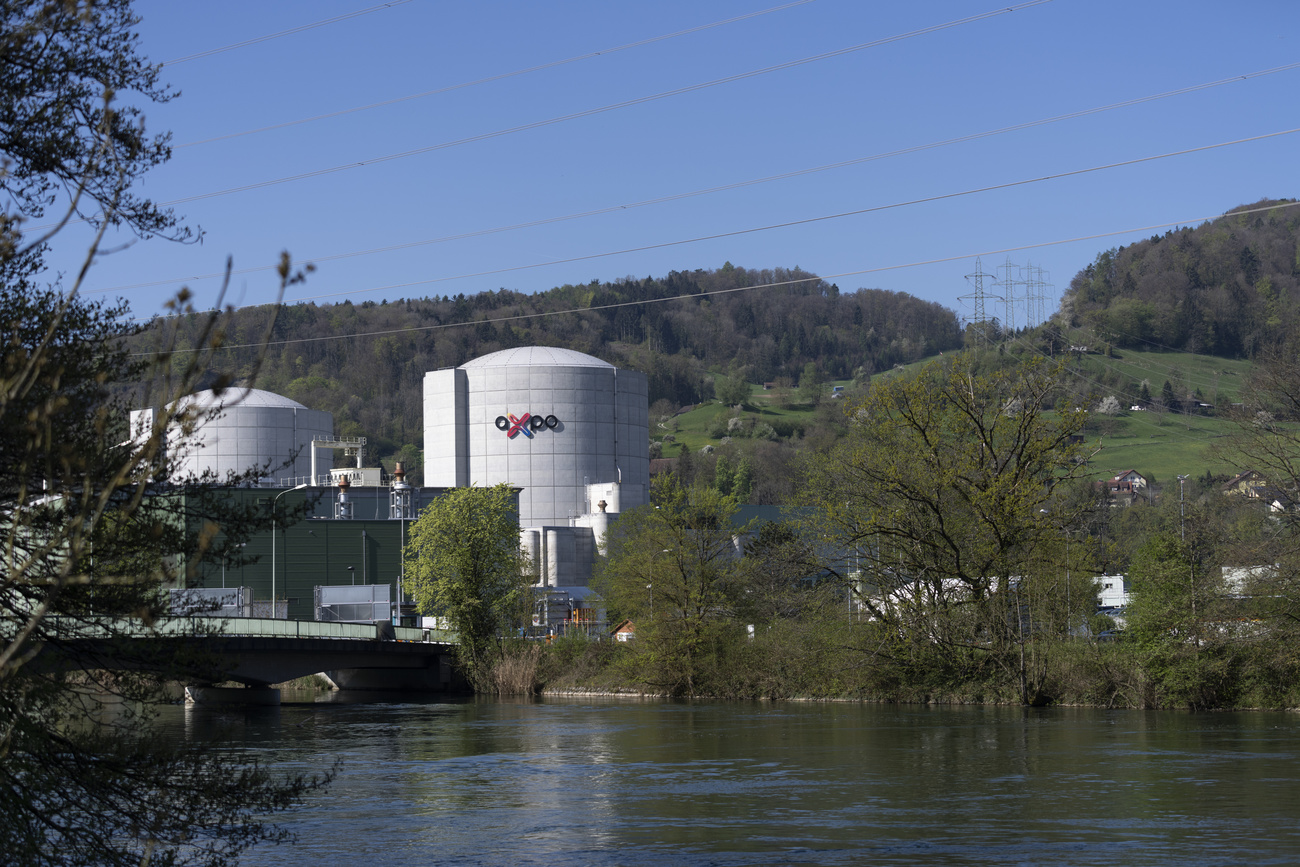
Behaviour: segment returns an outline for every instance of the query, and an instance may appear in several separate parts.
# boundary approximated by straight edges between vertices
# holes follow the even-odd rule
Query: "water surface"
[[[784,703],[772,704],[611,700],[320,701],[288,695],[282,708],[230,712],[176,707],[174,723],[196,732],[223,727],[278,767],[299,770],[344,761],[338,780],[284,822],[300,836],[297,844],[256,849],[242,862],[251,865],[636,865],[919,864],[1205,865],[1300,864],[1300,717],[1286,713],[1197,714],[1127,711]]]

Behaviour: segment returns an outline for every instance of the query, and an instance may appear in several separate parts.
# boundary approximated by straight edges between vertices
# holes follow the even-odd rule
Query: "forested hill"
[[[726,264],[721,269],[671,273],[664,277],[566,285],[533,295],[503,290],[478,295],[325,305],[309,303],[285,306],[278,315],[270,352],[256,385],[334,414],[337,434],[370,436],[382,457],[422,441],[421,391],[424,372],[454,366],[495,350],[533,344],[569,347],[648,374],[651,402],[663,399],[682,406],[712,397],[711,372],[723,372],[755,383],[787,377],[797,382],[810,363],[822,379],[842,379],[886,369],[959,346],[962,337],[955,312],[903,293],[866,288],[848,293],[800,269],[749,270]],[[263,306],[235,312],[228,343],[256,343],[273,311]],[[245,349],[234,365],[242,374],[251,369],[252,352]]]
[[[1300,208],[1294,199],[1263,201],[1233,209],[1222,217],[1195,228],[1181,228],[1126,247],[1105,251],[1074,277],[1060,307],[1064,324],[1086,329],[1100,341],[1137,348],[1168,348],[1229,357],[1250,357],[1260,348],[1294,331],[1300,323],[1300,293]]]

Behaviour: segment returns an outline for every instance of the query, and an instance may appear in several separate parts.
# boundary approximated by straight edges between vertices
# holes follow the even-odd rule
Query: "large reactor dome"
[[[647,379],[643,373],[618,369],[595,357],[567,349],[533,346],[493,352],[456,368],[427,372],[424,383],[425,483],[432,486],[484,486],[505,482],[520,488],[520,523],[522,527],[570,526],[571,520],[596,509],[586,502],[589,484],[620,483],[622,509],[646,503],[649,483]]]
[[[268,473],[272,478],[306,480],[311,473],[313,439],[333,437],[333,414],[310,409],[293,400],[264,390],[248,388],[227,388],[219,395],[210,390],[189,395],[181,399],[182,403],[202,411],[218,409],[220,414],[202,423],[183,454],[177,455],[177,470],[179,478],[211,470],[221,481],[231,472],[241,473],[254,468],[269,467]],[[152,409],[131,412],[132,430],[140,430],[139,424],[152,423]],[[321,449],[327,467],[333,454]]]

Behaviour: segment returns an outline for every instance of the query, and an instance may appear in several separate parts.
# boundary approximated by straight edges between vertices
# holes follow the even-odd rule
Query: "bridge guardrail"
[[[49,618],[58,635],[65,638],[101,638],[108,635],[146,636],[187,636],[211,634],[228,636],[343,639],[350,640],[392,640],[422,643],[456,643],[458,636],[450,630],[403,627],[391,627],[387,624],[322,622],[260,618],[216,617],[174,617],[158,621],[151,629],[136,621],[93,621],[65,618]]]

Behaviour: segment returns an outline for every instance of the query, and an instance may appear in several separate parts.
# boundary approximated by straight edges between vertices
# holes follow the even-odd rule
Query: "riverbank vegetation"
[[[221,667],[195,647],[178,648],[177,635],[156,629],[170,613],[165,588],[182,586],[203,567],[239,561],[242,543],[265,525],[262,514],[213,493],[216,474],[182,475],[196,428],[212,416],[183,399],[204,384],[220,393],[234,378],[217,355],[232,335],[220,310],[196,311],[189,290],[179,289],[167,309],[184,323],[186,351],[177,351],[177,327],[159,322],[144,345],[127,346],[130,311],[124,303],[91,300],[83,294],[93,264],[134,238],[195,238],[194,229],[140,192],[146,175],[170,157],[170,134],[146,134],[142,111],[176,96],[140,51],[139,22],[128,0],[6,3],[0,11],[0,87],[5,112],[0,135],[0,471],[0,545],[0,862],[25,865],[228,865],[256,844],[294,839],[275,819],[335,776],[332,769],[272,771],[245,744],[201,725],[174,729],[155,725],[162,707],[175,701],[174,683],[208,683]],[[65,275],[51,272],[48,243],[74,222],[92,229],[80,267]],[[254,485],[263,470],[255,467],[219,480],[231,486]],[[281,290],[300,279],[284,253],[280,268]],[[253,351],[241,364],[240,377],[255,375],[259,356]],[[156,408],[128,429],[131,407]]]
[[[476,690],[503,693],[518,692],[515,684],[525,679],[531,659],[527,652],[510,652],[513,631],[528,609],[526,562],[519,543],[517,491],[506,483],[487,487],[452,488],[424,509],[411,528],[406,550],[408,569],[405,588],[421,614],[446,617],[459,636],[458,662],[462,671]]]
[[[629,512],[615,527],[596,582],[608,602],[610,623],[632,621],[636,637],[627,643],[565,640],[532,650],[534,683],[542,688],[737,698],[804,698],[1197,708],[1300,706],[1300,555],[1295,492],[1300,491],[1300,370],[1293,347],[1261,355],[1257,376],[1245,386],[1233,438],[1220,441],[1219,459],[1257,468],[1269,484],[1250,493],[1225,492],[1222,478],[1187,478],[1161,498],[1123,497],[1089,480],[1088,461],[1097,455],[1087,412],[1059,401],[1072,384],[1064,365],[1026,354],[971,351],[928,365],[912,375],[877,379],[860,399],[845,401],[838,422],[843,434],[801,461],[798,503],[777,522],[741,524],[737,499],[703,474],[658,476],[651,505]],[[1132,601],[1124,612],[1098,613],[1099,575],[1126,575]]]

